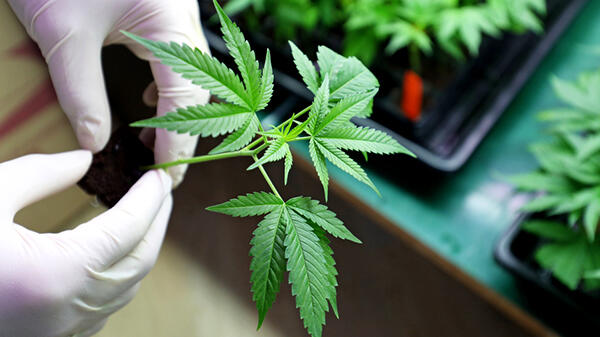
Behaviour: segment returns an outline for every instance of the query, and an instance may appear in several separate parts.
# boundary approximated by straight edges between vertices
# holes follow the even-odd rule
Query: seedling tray
[[[541,35],[530,33],[519,35],[506,34],[502,39],[487,38],[482,45],[479,56],[459,66],[457,71],[443,75],[444,86],[431,92],[423,116],[417,123],[405,119],[397,104],[397,91],[402,85],[402,75],[405,69],[388,58],[375,63],[372,69],[382,84],[380,93],[376,98],[372,120],[356,119],[355,124],[384,130],[417,155],[420,161],[435,171],[450,172],[458,170],[468,159],[523,86],[547,53],[588,0],[563,1],[559,0],[548,0],[548,13],[545,19],[545,33]],[[258,32],[247,36],[259,54],[270,48],[278,84],[298,96],[308,100],[312,99],[312,95],[300,81],[290,55],[289,48],[282,48],[270,37]],[[212,12],[203,9],[203,20],[208,41],[215,53],[225,55],[226,49],[211,19]],[[340,40],[333,31],[331,39],[318,42],[336,49],[340,44]],[[310,52],[315,46],[300,46],[309,53],[309,57],[315,58]],[[202,9],[204,0],[200,0]],[[265,55],[257,55],[260,59]]]
[[[549,271],[541,268],[534,259],[534,253],[536,249],[542,242],[540,238],[521,229],[521,224],[531,217],[542,218],[542,215],[523,213],[517,217],[508,230],[497,243],[494,256],[498,263],[513,274],[521,281],[522,293],[527,306],[551,327],[555,329],[560,333],[567,336],[597,336],[597,332],[600,327],[600,291],[591,292],[580,289],[573,291],[569,289],[553,277]]]

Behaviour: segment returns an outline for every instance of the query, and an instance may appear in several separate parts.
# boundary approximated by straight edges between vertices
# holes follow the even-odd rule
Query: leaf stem
[[[310,136],[305,136],[301,137],[297,137],[290,141],[295,141],[308,140],[312,137]]]
[[[275,187],[262,165],[259,165],[258,167],[265,180],[275,195],[281,199],[282,201],[283,199]],[[259,160],[258,159],[255,154],[252,157],[255,162]]]
[[[247,151],[242,150],[238,151],[216,154],[210,155],[206,155],[183,159],[178,160],[170,162],[156,164],[142,167],[142,169],[148,170],[153,169],[160,169],[183,164],[188,164],[206,162],[217,160],[237,157],[244,156],[254,156],[255,152],[253,151]]]

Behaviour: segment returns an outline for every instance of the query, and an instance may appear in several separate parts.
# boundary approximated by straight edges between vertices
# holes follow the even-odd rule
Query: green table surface
[[[519,305],[526,303],[517,290],[514,278],[494,261],[493,250],[498,240],[511,224],[520,205],[513,188],[499,177],[534,169],[537,165],[528,149],[528,144],[545,137],[544,126],[535,119],[538,111],[562,105],[553,93],[549,79],[554,75],[566,79],[575,79],[580,72],[595,69],[600,65],[600,54],[592,51],[593,47],[600,46],[600,1],[590,1],[559,40],[465,166],[435,188],[435,192],[422,196],[395,183],[373,170],[366,170],[382,194],[382,199],[368,188],[340,170],[330,167],[331,176],[346,189],[465,272],[488,287]]]

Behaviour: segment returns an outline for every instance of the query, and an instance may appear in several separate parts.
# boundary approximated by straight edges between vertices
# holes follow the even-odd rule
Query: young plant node
[[[240,30],[225,14],[219,4],[215,1],[224,39],[241,77],[212,56],[183,44],[152,41],[124,32],[128,36],[146,47],[165,64],[184,77],[208,90],[224,102],[182,108],[160,117],[135,122],[131,126],[161,128],[180,133],[213,137],[230,134],[207,155],[154,165],[149,168],[165,168],[179,164],[196,163],[246,156],[254,160],[247,170],[259,169],[271,191],[249,193],[207,209],[236,217],[265,216],[252,235],[250,254],[253,258],[250,266],[253,297],[259,314],[258,329],[262,324],[265,316],[275,299],[286,270],[305,327],[312,336],[321,337],[326,314],[330,306],[338,317],[336,293],[337,273],[327,235],[354,242],[361,243],[326,206],[308,197],[299,196],[288,200],[283,199],[263,167],[267,163],[284,160],[284,185],[293,164],[289,143],[297,141],[308,141],[309,151],[323,188],[326,200],[329,177],[325,159],[375,190],[374,185],[360,165],[343,151],[350,150],[381,154],[411,153],[382,131],[355,126],[350,120],[355,116],[366,117],[370,115],[371,102],[378,89],[379,83],[369,70],[354,57],[346,58],[325,47],[319,47],[317,56],[318,72],[310,60],[291,42],[292,55],[303,80],[315,96],[313,103],[270,130],[264,130],[256,114],[267,106],[273,94],[273,73],[268,49],[262,70],[249,44]]]

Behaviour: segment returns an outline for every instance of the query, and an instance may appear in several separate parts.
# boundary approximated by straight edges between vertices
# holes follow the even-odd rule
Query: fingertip
[[[110,122],[100,120],[93,117],[87,117],[77,122],[76,129],[76,135],[81,147],[94,153],[100,152],[105,147],[109,140],[111,131],[110,128]]]
[[[188,165],[177,165],[179,166],[170,167],[168,170],[168,174],[171,178],[172,180],[172,189],[174,189],[179,186],[182,182],[186,173]]]
[[[171,177],[165,170],[159,169],[160,170],[155,170],[161,182],[161,184],[164,190],[165,196],[166,197],[170,192],[173,187],[174,183],[174,181]]]

